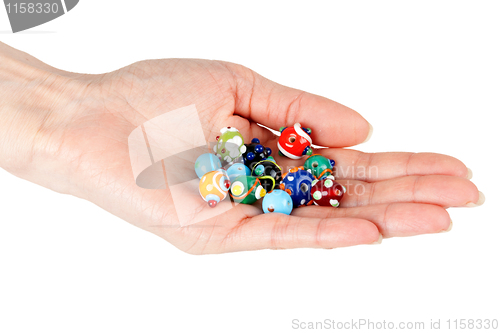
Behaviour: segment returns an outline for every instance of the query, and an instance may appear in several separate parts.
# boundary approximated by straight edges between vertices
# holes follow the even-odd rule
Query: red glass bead
[[[314,182],[311,191],[312,197],[314,204],[322,206],[329,206],[338,207],[341,200],[343,196],[346,191],[342,185],[335,181],[333,176],[328,176],[327,178]]]

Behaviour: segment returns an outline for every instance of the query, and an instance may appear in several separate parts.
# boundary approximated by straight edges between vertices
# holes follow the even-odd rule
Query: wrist
[[[56,148],[51,142],[56,142],[56,137],[59,128],[63,127],[65,122],[72,117],[72,113],[75,109],[74,104],[75,97],[81,94],[85,85],[83,81],[74,79],[61,75],[61,71],[51,71],[49,66],[37,66],[38,60],[25,57],[16,57],[11,54],[0,52],[0,116],[1,120],[0,127],[0,166],[15,175],[27,179],[33,178],[36,173],[51,171],[39,170],[50,164],[49,156],[54,153]]]

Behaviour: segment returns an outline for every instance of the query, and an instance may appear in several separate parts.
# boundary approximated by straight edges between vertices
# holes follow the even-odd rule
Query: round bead
[[[282,179],[282,174],[281,169],[274,160],[275,159],[270,158],[261,161],[255,164],[252,170],[252,175],[258,177],[263,187],[267,192],[271,192],[275,188],[277,188]]]
[[[233,162],[242,156],[242,154],[246,152],[246,147],[243,141],[243,137],[236,128],[231,127],[227,127],[220,130],[221,134],[217,140],[217,144],[213,148],[215,153],[217,157],[219,157],[224,165]]]
[[[323,179],[328,176],[332,175],[332,160],[329,159],[319,154],[314,154],[307,158],[304,164],[304,170],[310,170],[313,176],[317,179]]]
[[[232,182],[229,193],[231,197],[235,202],[239,203],[248,204],[252,204],[262,197],[266,196],[266,193],[261,184],[258,178],[251,176],[239,176]]]
[[[310,131],[307,130],[301,127],[300,123],[296,123],[293,127],[287,127],[281,130],[281,134],[278,140],[278,148],[283,155],[289,158],[294,159],[300,159],[304,155],[309,155],[313,152],[311,148],[312,142],[310,136]]]
[[[201,177],[199,185],[199,190],[200,194],[205,201],[208,202],[210,207],[215,207],[215,205],[226,197],[230,186],[229,179],[226,173],[222,168],[218,170],[212,171],[207,173]]]
[[[345,192],[345,188],[340,184],[338,182],[334,181],[333,176],[328,176],[327,178],[317,181],[313,185],[311,190],[313,198],[313,200],[316,205],[338,207],[343,196]]]
[[[303,169],[295,168],[290,172],[283,177],[283,180],[280,186],[281,189],[287,191],[290,195],[293,201],[294,207],[298,207],[304,205],[309,204],[312,199],[311,194],[311,189],[314,178],[311,173]]]
[[[259,165],[254,169],[254,173],[256,176],[260,176],[263,175],[264,171],[265,171],[265,167],[263,165]]]
[[[253,138],[251,142],[251,143],[258,144],[260,143],[260,140],[257,138]]]
[[[256,164],[261,161],[266,159],[269,157],[268,150],[263,146],[258,139],[253,139],[251,144],[245,144],[246,148],[246,152],[244,153],[243,154],[245,164],[252,170],[255,165]],[[259,141],[259,142],[254,141],[256,140]]]
[[[293,203],[291,197],[287,192],[280,190],[273,190],[273,191],[265,195],[262,204],[263,209],[264,213],[280,213],[289,215],[292,211],[293,207]]]
[[[236,178],[241,175],[245,175],[249,176],[251,173],[250,169],[244,164],[242,163],[233,163],[226,171],[227,173],[231,182]]]
[[[200,178],[205,174],[208,172],[216,170],[221,168],[221,162],[219,158],[213,154],[207,153],[199,156],[195,162],[195,171],[198,177],[199,178]]]

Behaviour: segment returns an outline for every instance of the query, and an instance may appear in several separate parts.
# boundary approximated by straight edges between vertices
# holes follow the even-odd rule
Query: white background
[[[54,66],[75,72],[102,73],[148,58],[188,57],[226,60],[246,65],[272,80],[334,99],[360,112],[375,128],[371,141],[356,148],[366,151],[420,151],[445,153],[461,159],[474,173],[473,181],[486,196],[486,203],[480,208],[453,208],[449,210],[455,226],[450,233],[384,240],[382,245],[326,250],[263,251],[204,256],[187,255],[156,236],[136,228],[83,200],[58,194],[16,178],[0,169],[0,332],[293,332],[292,320],[310,321],[363,319],[394,321],[421,321],[440,320],[443,328],[447,319],[500,319],[499,283],[500,223],[497,210],[499,177],[500,7],[499,1],[317,1],[313,3],[282,1],[151,1],[84,0],[65,16],[23,33],[11,34],[4,7],[0,7],[0,40]]]

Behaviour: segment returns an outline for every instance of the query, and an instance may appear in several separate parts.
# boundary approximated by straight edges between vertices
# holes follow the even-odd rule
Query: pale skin
[[[378,243],[384,238],[409,236],[446,231],[451,228],[451,220],[446,208],[481,205],[485,198],[470,180],[470,173],[464,163],[450,156],[430,153],[366,153],[344,148],[364,142],[370,134],[370,125],[361,115],[345,106],[325,98],[277,84],[242,66],[219,61],[176,59],[142,61],[113,72],[99,75],[85,75],[59,70],[0,42],[0,166],[12,174],[56,191],[88,200],[117,216],[166,240],[183,251],[194,254],[219,253],[248,250],[300,248],[331,248]],[[276,136],[256,123],[275,129],[298,122],[313,129],[312,138],[315,144],[330,147],[319,152],[336,160],[336,179],[350,189],[359,184],[365,191],[348,190],[340,208],[311,206],[295,209],[290,216],[276,213],[264,214],[256,206],[240,205],[221,216],[203,222],[202,226],[179,227],[171,220],[172,202],[169,190],[148,190],[137,186],[132,174],[128,148],[128,135],[146,121],[164,113],[190,104],[195,104],[207,129],[206,137],[215,138],[222,127],[231,126],[238,128],[247,142],[256,136],[264,145],[272,148],[278,164],[289,166],[302,164],[276,155]],[[356,172],[363,169],[377,172]]]

